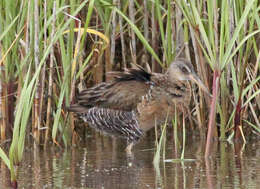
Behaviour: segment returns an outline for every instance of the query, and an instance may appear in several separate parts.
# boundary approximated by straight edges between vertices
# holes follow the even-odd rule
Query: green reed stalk
[[[4,0],[0,2],[0,26],[1,30],[0,39],[1,96],[0,111],[4,117],[1,121],[1,140],[12,134],[7,132],[13,129],[12,143],[9,153],[9,161],[1,150],[0,155],[11,169],[12,181],[17,177],[14,168],[21,160],[24,148],[24,137],[29,134],[25,131],[31,117],[33,132],[37,141],[41,141],[41,129],[46,128],[52,131],[52,140],[58,144],[70,145],[74,126],[67,127],[63,107],[73,101],[78,80],[82,83],[86,83],[82,73],[87,74],[93,69],[97,77],[96,81],[103,81],[103,71],[111,70],[112,62],[118,59],[116,53],[110,58],[111,51],[108,44],[103,43],[95,36],[90,36],[87,31],[93,26],[108,37],[111,33],[112,9],[119,18],[119,29],[113,24],[115,36],[113,40],[115,52],[123,53],[124,67],[131,59],[129,45],[131,41],[135,41],[137,48],[141,43],[150,54],[147,53],[146,61],[152,60],[154,68],[159,68],[169,64],[178,53],[175,48],[181,46],[184,40],[186,58],[190,59],[196,65],[199,75],[209,88],[213,88],[214,96],[211,100],[201,92],[199,92],[200,99],[195,101],[197,117],[201,133],[205,132],[203,127],[209,119],[208,128],[212,128],[207,136],[209,140],[216,136],[216,125],[220,124],[220,140],[226,140],[226,134],[231,135],[230,129],[234,124],[237,135],[241,132],[244,124],[250,125],[254,131],[259,132],[257,112],[260,106],[259,102],[259,57],[258,36],[260,29],[259,3],[255,0],[242,1],[238,0],[230,1],[213,1],[209,0],[195,1],[176,0],[177,5],[168,0],[163,2],[159,0],[140,2],[134,1],[132,12],[128,13],[129,1],[120,1],[120,5],[116,6],[107,0],[98,0],[80,1],[76,0],[64,1],[56,1],[56,12],[53,2],[44,1],[45,7],[40,6],[42,1],[25,1]],[[177,151],[177,119],[175,119],[174,126],[175,143]],[[128,33],[130,27],[134,32],[135,40],[129,40],[133,36]],[[123,48],[118,48],[116,41],[119,36]],[[48,106],[45,106],[45,91],[48,92]],[[43,80],[45,71],[48,75],[48,81]],[[247,121],[241,122],[244,115],[248,116]],[[84,27],[83,33],[77,30],[80,26]],[[134,58],[139,62],[138,50]],[[149,25],[149,14],[151,18],[151,25]],[[253,66],[254,75],[250,75]],[[135,18],[131,22],[130,15]],[[213,87],[209,84],[212,79]],[[210,102],[212,108],[208,109]],[[139,24],[143,21],[146,25]],[[208,119],[205,115],[211,115]],[[35,104],[32,99],[36,99]],[[148,28],[152,28],[150,32]],[[215,119],[219,115],[219,119]]]
[[[69,89],[69,83],[71,75],[70,71],[71,69],[71,64],[70,59],[71,61],[72,52],[71,52],[73,48],[67,48],[67,52],[64,43],[63,37],[63,33],[67,28],[73,20],[73,17],[78,14],[80,10],[84,7],[87,2],[88,1],[83,1],[75,10],[71,15],[73,16],[66,20],[66,21],[61,28],[57,29],[57,31],[54,39],[58,40],[59,38],[59,42],[61,46],[62,70],[64,70],[64,76],[63,74],[58,72],[58,78],[60,90],[60,94],[58,96],[58,102],[56,102],[57,108],[56,107],[56,112],[54,114],[54,121],[52,129],[52,138],[54,142],[57,142],[56,138],[57,136],[58,129],[60,126],[60,131],[62,131],[61,134],[64,130],[64,125],[62,125],[60,121],[62,118],[61,116],[62,104],[64,97],[68,103],[69,101],[70,96]],[[66,137],[63,137],[63,140],[64,144],[68,144],[69,139],[68,137],[72,135],[71,134],[72,131],[66,130],[66,134],[64,133]],[[74,33],[74,28],[73,31]]]
[[[155,153],[153,162],[154,164],[158,164],[160,160],[160,153],[163,145],[163,141],[167,139],[165,139],[166,135],[166,131],[167,123],[166,123],[162,126],[162,130],[160,138],[159,143],[157,146],[156,152]]]
[[[4,160],[10,169],[11,173],[11,178],[12,182],[16,183],[17,173],[15,168],[22,160],[24,148],[26,132],[26,128],[28,124],[29,117],[30,117],[36,90],[38,86],[37,85],[43,64],[44,64],[52,46],[62,34],[72,20],[68,20],[59,30],[51,40],[48,46],[44,52],[42,52],[42,56],[34,71],[32,67],[32,59],[30,58],[31,52],[29,52],[23,57],[22,61],[18,60],[18,56],[7,56],[4,60],[7,67],[7,71],[6,73],[9,78],[14,77],[13,71],[17,70],[18,74],[23,74],[24,67],[27,69],[27,73],[25,79],[22,84],[21,94],[17,98],[18,103],[16,108],[14,124],[13,130],[13,134],[11,146],[9,152],[9,164],[8,159],[2,152],[1,156]],[[9,38],[13,40],[15,36],[17,42],[23,29],[19,29],[19,27],[24,26],[19,23],[18,22],[16,26],[20,32],[16,35],[15,32],[5,32],[6,36],[0,36],[3,37],[2,43],[5,44],[4,47],[5,52],[8,52],[5,49],[12,48],[10,53],[17,52],[16,48],[20,47],[16,44],[12,45],[11,46]],[[19,14],[21,16],[20,20],[24,24],[24,19],[28,9],[24,3],[25,7],[21,7]],[[77,14],[84,6],[86,4],[86,0],[77,8],[73,14]],[[7,64],[10,60],[13,62],[19,62],[19,64]],[[32,26],[36,23],[30,22],[29,22],[28,28]],[[6,3],[5,8],[8,8],[7,4],[10,3],[12,4],[14,1]],[[29,35],[33,36],[33,30],[29,30],[32,32]],[[42,29],[40,32],[39,39],[41,38]],[[6,27],[9,30],[14,28]],[[59,8],[59,12],[61,12],[62,8]],[[3,16],[2,11],[0,16],[4,17]],[[17,61],[13,60],[17,57]],[[16,70],[13,66],[17,66]],[[14,11],[8,10],[12,13]],[[51,17],[50,22],[51,20],[53,17]],[[32,44],[32,42],[29,43]],[[41,48],[38,49],[41,50]]]
[[[225,138],[227,120],[228,116],[228,109],[224,105],[230,104],[227,100],[229,96],[227,88],[227,77],[229,77],[229,69],[228,65],[231,65],[232,74],[231,76],[236,99],[241,99],[241,94],[244,87],[240,87],[236,81],[237,75],[237,69],[231,63],[235,57],[248,57],[249,50],[247,49],[252,47],[253,41],[250,43],[251,38],[260,31],[252,28],[254,17],[249,15],[254,14],[257,6],[254,0],[251,0],[244,4],[239,3],[239,1],[234,1],[234,7],[227,1],[223,1],[219,4],[217,4],[213,1],[206,1],[207,9],[207,17],[202,19],[200,9],[200,5],[196,5],[195,1],[190,1],[190,6],[189,7],[185,1],[177,1],[177,2],[190,26],[194,28],[197,27],[199,32],[195,34],[204,55],[213,71],[216,76],[213,82],[217,85],[213,85],[216,87],[220,86],[221,99],[218,98],[218,93],[212,98],[216,101],[216,105],[212,106],[211,111],[215,111],[210,114],[211,120],[215,120],[216,107],[220,106],[219,110],[221,121],[221,139]],[[230,23],[230,13],[234,13],[235,23],[234,28],[230,28],[230,26],[234,26]],[[220,34],[216,33],[217,17],[220,16]],[[239,69],[239,75],[243,76],[244,71],[248,64],[239,64],[244,66]],[[249,23],[248,30],[250,31],[248,35],[243,30],[244,23]],[[240,113],[240,106],[238,102],[237,115],[237,120],[241,120]],[[212,128],[216,121],[211,121],[208,129]],[[210,141],[213,136],[214,132],[210,132],[211,134],[207,136]],[[245,81],[245,77],[240,77],[240,83]],[[247,62],[246,60],[238,59],[242,62]],[[220,8],[220,13],[215,11]],[[232,36],[228,36],[230,32],[232,32]],[[219,79],[221,83],[215,82]],[[243,50],[244,46],[246,47],[246,51]],[[207,148],[211,149],[209,144]],[[245,46],[246,41],[248,42]],[[218,101],[221,100],[221,103]]]

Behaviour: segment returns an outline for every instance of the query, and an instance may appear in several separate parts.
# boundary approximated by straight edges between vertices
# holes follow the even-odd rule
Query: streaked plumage
[[[144,134],[144,132],[139,127],[139,123],[137,119],[136,113],[133,111],[128,111],[116,110],[104,108],[92,107],[94,108],[91,108],[85,113],[80,114],[80,117],[91,126],[91,127],[96,129],[107,134],[126,139],[129,143],[134,143],[140,139]]]
[[[190,84],[186,81],[192,79],[202,87],[206,92],[206,88],[196,75],[192,66],[189,62],[183,59],[179,59],[172,63],[165,74],[154,73],[148,72],[139,67],[137,68],[127,69],[123,72],[114,72],[110,73],[114,79],[109,82],[104,82],[90,88],[81,91],[77,97],[77,103],[70,106],[68,109],[78,115],[93,128],[110,135],[126,139],[128,143],[128,150],[131,151],[132,145],[139,141],[149,129],[153,128],[157,124],[163,124],[167,118],[172,118],[176,108],[179,113],[189,105],[191,95]]]

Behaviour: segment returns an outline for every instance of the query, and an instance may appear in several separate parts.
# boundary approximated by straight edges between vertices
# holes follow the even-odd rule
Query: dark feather
[[[137,105],[140,101],[142,97],[147,94],[149,90],[152,83],[151,78],[152,74],[147,72],[141,68],[134,69],[126,69],[125,72],[110,72],[109,75],[113,76],[114,80],[107,82],[103,82],[93,87],[84,90],[79,93],[76,97],[77,103],[82,106],[87,108],[92,107],[101,107],[105,108],[118,109],[128,111],[135,109]]]
[[[127,81],[136,80],[134,81],[146,82],[150,82],[152,74],[147,72],[143,69],[139,68],[141,69],[126,69],[125,72],[113,72],[107,73],[110,75],[114,77],[117,82]]]

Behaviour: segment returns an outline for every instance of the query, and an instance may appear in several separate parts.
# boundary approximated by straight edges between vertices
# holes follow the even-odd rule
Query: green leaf
[[[235,100],[235,102],[237,102],[239,97],[239,89],[237,81],[236,71],[234,66],[232,62],[231,67],[232,81],[233,85]]]
[[[0,146],[0,156],[1,158],[9,169],[10,171],[10,161],[6,154],[2,149]]]
[[[260,94],[260,90],[257,90],[256,92],[251,95],[243,105],[244,107],[246,105],[253,99],[258,95]]]
[[[201,36],[205,44],[207,49],[208,55],[210,58],[210,62],[208,62],[212,65],[211,66],[215,63],[216,59],[216,57],[214,57],[212,49],[210,45],[210,43],[206,32],[204,26],[202,22],[202,20],[195,5],[195,1],[191,1],[191,7],[194,14],[196,24],[198,25]]]
[[[255,0],[248,0],[245,8],[243,13],[240,18],[238,23],[235,29],[231,39],[229,42],[224,55],[223,56],[222,60],[220,61],[221,65],[221,71],[224,68],[229,61],[230,59],[231,52],[234,46],[236,41],[239,37],[239,33],[242,27],[243,27],[249,13],[249,12],[253,6]]]
[[[18,15],[13,19],[12,23],[9,24],[7,28],[6,27],[4,31],[0,36],[0,40],[1,42],[4,36],[5,36],[15,23],[16,22],[20,15]]]

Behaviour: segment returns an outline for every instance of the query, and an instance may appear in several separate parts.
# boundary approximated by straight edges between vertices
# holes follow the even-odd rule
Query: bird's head
[[[196,83],[201,89],[211,96],[207,88],[200,79],[196,73],[194,69],[192,64],[188,61],[184,59],[178,59],[174,61],[173,61],[168,69],[166,73],[171,80],[178,80],[182,81],[189,80]]]

